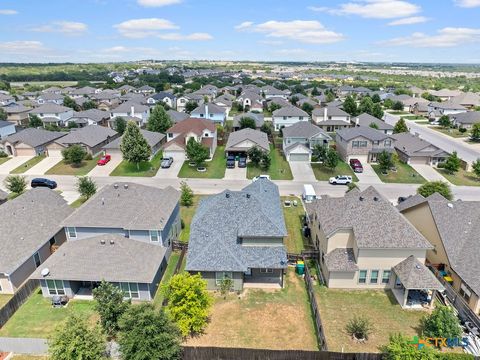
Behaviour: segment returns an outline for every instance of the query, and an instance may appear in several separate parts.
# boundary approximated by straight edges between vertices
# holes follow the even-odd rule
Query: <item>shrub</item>
[[[460,133],[464,133],[467,132],[467,129],[463,127],[460,127],[459,130]]]
[[[6,188],[11,192],[15,194],[20,194],[24,192],[27,186],[27,181],[25,177],[24,176],[14,175],[10,175],[5,178],[4,183]]]
[[[88,153],[87,153],[84,158],[86,160],[92,160],[93,159],[92,154]]]
[[[372,333],[373,328],[371,324],[370,320],[362,316],[355,316],[351,319],[350,319],[345,328],[348,334],[357,339],[363,339],[368,340],[369,335]]]

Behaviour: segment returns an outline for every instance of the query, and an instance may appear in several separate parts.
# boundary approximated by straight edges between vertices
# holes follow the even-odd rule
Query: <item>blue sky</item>
[[[383,61],[480,63],[480,0],[353,0],[335,1],[313,0],[104,0],[0,0],[0,62],[98,62],[151,59],[271,60],[316,61]]]

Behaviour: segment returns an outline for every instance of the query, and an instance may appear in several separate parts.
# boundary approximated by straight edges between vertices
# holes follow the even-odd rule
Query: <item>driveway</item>
[[[160,168],[155,176],[157,178],[172,179],[176,179],[178,178],[178,174],[185,160],[185,154],[181,153],[183,154],[176,154],[173,156],[174,160],[170,168],[165,168],[167,169]]]
[[[34,157],[32,156],[16,156],[18,157],[13,157],[9,160],[1,165],[0,166],[0,174],[4,174],[2,175],[8,174],[14,169],[21,165],[32,158]]]
[[[363,184],[383,184],[383,183],[373,169],[370,163],[364,162],[362,162],[363,169],[363,173],[355,173],[355,174],[358,178],[360,183]]]
[[[28,175],[42,175],[44,174],[51,168],[55,165],[62,160],[62,157],[54,156],[48,156],[37,164],[28,170],[23,174]]]
[[[425,164],[410,164],[411,167],[415,170],[423,177],[428,181],[439,181],[448,182],[448,180],[435,170],[432,166]]]
[[[227,168],[225,172],[225,174],[224,179],[229,180],[245,180],[247,176],[247,168],[240,168],[237,166],[239,162],[236,162],[236,167],[232,169]]]
[[[317,181],[314,175],[310,162],[298,161],[290,161],[289,163],[292,173],[293,177],[295,181],[299,181],[307,183],[311,183],[313,184]]]
[[[109,154],[111,155],[111,159],[106,165],[100,166],[96,165],[88,174],[88,176],[109,176],[109,175],[122,161],[122,155],[120,154]]]

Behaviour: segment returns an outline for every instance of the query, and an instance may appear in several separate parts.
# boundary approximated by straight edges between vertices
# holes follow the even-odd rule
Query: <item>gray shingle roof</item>
[[[225,149],[227,151],[234,150],[237,145],[245,140],[249,140],[253,142],[261,148],[265,150],[265,151],[269,151],[269,143],[267,134],[258,130],[250,129],[251,128],[246,128],[241,130],[230,133]]]
[[[303,117],[309,117],[309,114],[302,110],[294,106],[286,106],[276,110],[272,113],[272,117],[285,116],[291,116],[298,117],[296,116]]]
[[[0,120],[0,128],[6,127],[8,126],[12,126],[16,125],[14,123],[2,120]]]
[[[396,140],[394,145],[397,150],[402,152],[412,157],[417,156],[437,156],[442,154],[446,156],[448,155],[446,152],[436,146],[413,134],[409,133],[398,133],[391,136]]]
[[[72,111],[72,109],[64,106],[62,105],[58,105],[54,103],[47,103],[31,110],[30,112],[31,114],[35,114],[58,113],[62,113],[70,111]]]
[[[166,137],[165,134],[150,131],[142,129],[140,129],[140,132],[147,141],[151,148],[155,147],[159,143]],[[120,145],[122,140],[123,135],[122,137],[119,137],[105,145],[103,148],[106,149],[120,149]]]
[[[364,113],[354,118],[359,120],[358,121],[358,125],[363,126],[369,127],[372,123],[376,124],[378,126],[378,130],[393,130],[394,127],[386,122],[371,115],[366,113]]]
[[[119,183],[115,189],[115,184],[105,186],[63,222],[65,226],[80,227],[121,228],[131,230],[162,230],[167,222],[178,203],[180,195],[178,191],[171,187],[163,189],[132,183]],[[128,186],[127,190],[124,185]]]
[[[190,117],[190,115],[186,113],[173,110],[168,110],[167,113],[170,117],[172,121],[176,123],[180,121],[184,120]]]
[[[358,270],[356,263],[354,254],[353,249],[349,248],[336,248],[329,253],[324,256],[325,264],[329,272],[333,271],[348,272],[352,272]]]
[[[246,118],[246,117],[254,119],[256,124],[257,128],[259,128],[263,125],[264,121],[264,115],[260,113],[249,112],[245,113],[237,114],[233,119],[233,127],[238,127],[242,118]]]
[[[334,106],[330,105],[326,107],[320,108],[316,108],[313,110],[312,115],[318,117],[323,117],[324,115],[325,108],[327,109],[327,116],[332,116],[339,117],[337,116],[344,117],[351,117],[351,115],[346,112],[342,109],[337,106]]]
[[[81,281],[98,281],[152,283],[165,255],[164,247],[126,238],[116,234],[107,234],[86,239],[71,241],[67,241],[32,274],[31,278],[40,279],[51,279]],[[49,268],[49,275],[44,278],[41,274],[41,270]]]
[[[227,190],[219,194],[203,199],[200,203],[192,222],[186,268],[189,271],[236,271],[243,272],[250,268],[286,268],[286,253],[284,245],[264,246],[242,246],[237,240],[242,237],[249,238],[265,237],[282,238],[287,235],[284,218],[279,196],[278,187],[267,179],[260,179],[239,191],[231,191]]]
[[[113,113],[130,113],[131,111],[131,107],[135,107],[134,108],[135,113],[144,112],[149,110],[149,107],[132,101],[128,101],[124,103],[123,103],[117,107],[110,111]]]
[[[467,112],[454,114],[449,115],[450,119],[460,124],[472,124],[480,122],[480,111],[471,111]]]
[[[105,141],[110,138],[115,137],[118,133],[114,130],[110,128],[105,127],[96,125],[91,125],[76,129],[72,129],[68,134],[61,138],[56,141],[56,142],[64,145],[83,144],[90,147],[93,147]]]
[[[295,137],[310,138],[319,135],[326,139],[331,140],[331,137],[324,130],[313,124],[310,122],[306,121],[304,122],[299,122],[283,129],[283,137],[287,138],[291,137]]]
[[[190,113],[194,116],[193,114],[201,113],[205,114],[206,110],[206,106],[208,106],[208,113],[211,114],[225,114],[225,110],[224,108],[214,104],[215,103],[210,103],[206,104],[202,104],[200,105]]]
[[[74,121],[80,119],[90,119],[96,122],[99,122],[104,119],[110,118],[110,116],[109,112],[96,109],[91,109],[87,110],[78,112],[74,112],[74,114],[72,118],[68,119],[70,121]]]
[[[346,141],[349,141],[358,137],[363,137],[372,141],[380,141],[389,138],[393,137],[384,133],[378,130],[369,127],[361,126],[349,128],[338,130],[336,134]]]
[[[6,137],[4,141],[9,142],[13,144],[18,143],[24,143],[33,147],[47,144],[66,135],[65,132],[59,132],[49,131],[42,129],[32,128],[28,128],[21,131]]]
[[[393,267],[392,269],[398,277],[406,289],[418,289],[443,290],[444,288],[429,269],[416,258],[412,254],[410,256]]]
[[[9,274],[15,270],[29,258],[54,236],[62,228],[61,223],[66,217],[70,215],[73,211],[59,194],[51,190],[44,188],[37,188],[28,191],[14,199],[9,201],[0,206],[0,272]]]

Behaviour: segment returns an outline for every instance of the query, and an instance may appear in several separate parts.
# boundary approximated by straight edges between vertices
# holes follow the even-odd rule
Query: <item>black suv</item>
[[[231,155],[227,156],[227,159],[226,164],[227,168],[235,168],[235,156]]]
[[[57,183],[55,181],[43,178],[33,178],[31,182],[31,186],[32,188],[41,187],[47,187],[51,189],[55,189],[57,187]]]

